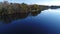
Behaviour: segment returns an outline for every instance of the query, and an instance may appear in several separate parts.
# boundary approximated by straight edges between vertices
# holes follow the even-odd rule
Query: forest
[[[48,9],[48,6],[38,5],[37,4],[29,5],[25,3],[20,3],[22,4],[16,3],[10,3],[7,1],[3,1],[5,2],[0,2],[0,15],[3,15],[8,14],[6,15],[11,14],[23,13],[27,13],[37,11],[41,11],[45,9]]]

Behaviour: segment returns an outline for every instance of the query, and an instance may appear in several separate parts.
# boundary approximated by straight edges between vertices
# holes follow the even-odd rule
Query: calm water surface
[[[23,33],[21,32],[26,33],[37,33],[50,34],[59,34],[60,32],[60,9],[47,9],[49,10],[45,10],[43,11],[39,14],[35,16],[33,16],[29,15],[29,16],[23,19],[15,20],[14,19],[11,23],[7,24],[2,24],[0,27],[0,31],[3,32],[19,32]]]

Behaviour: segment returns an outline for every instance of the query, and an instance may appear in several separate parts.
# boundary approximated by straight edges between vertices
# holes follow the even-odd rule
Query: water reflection
[[[0,16],[0,21],[3,21],[5,23],[11,23],[12,20],[24,19],[24,18],[28,17],[29,14],[33,16],[36,16],[42,12],[40,11],[33,11],[35,12],[23,13],[16,13],[8,15],[6,14],[2,16]]]
[[[1,16],[0,20],[1,19],[4,23],[9,23],[13,20],[23,19],[27,17],[29,13],[20,13],[16,14],[18,13],[14,14],[6,15]]]
[[[40,11],[34,11],[36,12],[31,12],[32,17],[33,16],[36,16],[42,12]]]

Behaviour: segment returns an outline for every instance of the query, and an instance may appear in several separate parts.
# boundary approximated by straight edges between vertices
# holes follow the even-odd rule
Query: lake
[[[32,33],[38,34],[36,33],[47,34],[59,34],[60,32],[60,9],[46,9],[48,10],[44,10],[37,14],[30,14],[25,18],[14,20],[13,20],[8,24],[2,24],[2,20],[0,23],[1,24],[0,27],[0,32],[5,32],[3,33],[11,32],[15,32],[26,33],[30,33],[34,34]]]

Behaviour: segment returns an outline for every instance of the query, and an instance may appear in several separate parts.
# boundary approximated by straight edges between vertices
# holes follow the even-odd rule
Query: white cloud
[[[43,2],[44,1],[40,2],[35,3],[37,4],[46,5],[50,5],[48,6],[53,5],[60,5],[60,0],[49,0],[51,1],[47,1]]]

